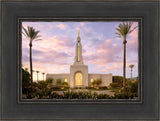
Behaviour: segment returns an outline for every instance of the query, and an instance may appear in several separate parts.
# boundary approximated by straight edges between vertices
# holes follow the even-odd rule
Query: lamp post
[[[132,70],[134,66],[135,65],[129,65],[129,66],[131,69],[131,76],[130,80],[132,81],[132,71],[134,70]]]
[[[42,75],[43,73],[43,80],[44,82],[44,77],[45,73],[43,71]]]
[[[38,75],[39,71],[35,71],[37,72],[37,83],[38,81]]]

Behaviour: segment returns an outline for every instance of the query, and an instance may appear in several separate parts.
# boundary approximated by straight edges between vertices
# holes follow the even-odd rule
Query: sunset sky
[[[33,52],[32,56],[33,62],[33,70],[39,70],[40,72],[51,73],[70,73],[70,65],[74,64],[75,50],[75,46],[78,34],[78,30],[80,30],[80,34],[82,46],[82,52],[84,64],[88,66],[89,73],[111,73],[114,75],[118,75],[122,76],[123,72],[123,38],[117,38],[115,34],[116,30],[115,28],[121,23],[119,22],[24,22],[21,24],[25,27],[30,26],[41,32],[39,34],[42,36],[40,41],[33,41],[32,52]],[[127,37],[127,58],[126,73],[126,77],[129,78],[130,76],[130,70],[129,65],[132,64],[136,67],[133,68],[133,77],[138,77],[138,27]],[[30,69],[29,64],[29,40],[22,34],[22,62],[23,68],[26,68]],[[134,22],[132,28],[138,26],[138,22]],[[34,71],[33,78],[36,81],[36,74]],[[42,74],[40,73],[38,78],[42,79]]]

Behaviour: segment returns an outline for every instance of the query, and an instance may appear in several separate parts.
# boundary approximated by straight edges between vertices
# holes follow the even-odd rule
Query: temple
[[[79,87],[87,87],[91,86],[91,83],[95,80],[96,80],[100,79],[102,82],[100,86],[109,86],[110,83],[112,83],[112,75],[111,73],[107,74],[100,74],[92,73],[88,73],[88,65],[84,65],[82,53],[82,47],[80,35],[80,31],[78,31],[78,35],[76,44],[75,49],[75,56],[73,65],[70,65],[70,73],[68,74],[48,74],[47,73],[46,78],[53,78],[54,80],[52,85],[55,85],[57,79],[61,79],[63,83],[64,82],[67,82],[70,88]]]

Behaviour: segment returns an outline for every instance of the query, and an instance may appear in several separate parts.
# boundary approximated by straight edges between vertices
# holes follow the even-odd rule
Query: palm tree
[[[126,84],[125,80],[126,76],[126,48],[127,40],[126,39],[128,34],[129,34],[135,30],[137,28],[135,27],[132,29],[131,30],[132,24],[131,22],[125,22],[127,23],[122,22],[124,23],[120,23],[118,27],[117,29],[116,27],[117,32],[115,33],[119,36],[116,37],[122,38],[123,37],[124,52],[123,63],[123,88],[125,89],[126,88]]]
[[[21,28],[23,28],[23,32],[22,32],[26,37],[27,38],[29,39],[30,55],[30,72],[31,86],[31,90],[33,93],[33,79],[32,64],[32,44],[33,40],[41,40],[38,38],[42,36],[39,35],[39,31],[37,31],[32,27],[27,26],[27,29],[23,27]]]
[[[35,71],[37,72],[37,83],[38,81],[38,75],[39,71]]]
[[[44,81],[44,77],[45,73],[44,72],[42,73],[43,77],[43,81]]]
[[[132,82],[132,70],[134,66],[135,65],[129,65],[129,66],[131,69],[131,79],[130,79]]]

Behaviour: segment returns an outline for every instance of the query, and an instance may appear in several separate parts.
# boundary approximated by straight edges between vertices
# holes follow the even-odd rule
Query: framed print
[[[107,18],[70,18],[66,19],[54,18],[47,19],[39,18],[34,19],[32,18],[18,18],[19,28],[19,40],[21,47],[20,46],[21,55],[19,59],[22,60],[22,73],[20,77],[22,81],[19,81],[19,103],[28,102],[40,102],[52,102],[57,103],[64,102],[86,102],[99,102],[103,103],[116,102],[122,102],[126,103],[129,102],[138,103],[142,103],[142,97],[141,76],[137,76],[138,75],[138,41],[141,46],[142,18],[124,18],[126,19],[118,18]],[[109,34],[110,29],[104,30],[103,26],[104,27],[110,26],[111,29],[114,29],[116,25],[125,25],[130,27],[130,32],[134,31],[129,39],[130,39],[129,43],[130,49],[128,46],[128,55],[132,53],[134,59],[127,59],[130,61],[127,68],[126,75],[128,74],[128,78],[126,78],[126,82],[125,87],[123,86],[122,67],[122,50],[123,42],[119,46],[119,43],[114,42],[113,38],[119,39],[116,35],[114,30]],[[43,39],[43,44],[39,48],[42,50],[36,50],[36,47],[32,47],[33,49],[33,58],[32,65],[33,90],[35,90],[31,92],[32,86],[30,85],[27,86],[26,83],[27,82],[25,73],[29,73],[30,68],[29,63],[29,52],[28,43],[26,39],[31,25],[34,27],[34,25],[43,26],[42,30],[40,30],[41,36],[39,34],[39,37],[45,36],[45,31],[47,36],[48,40]],[[99,34],[104,33],[108,30],[108,36],[111,35],[112,39],[107,39],[104,34],[97,38],[94,34]],[[48,63],[47,61],[49,57],[43,57],[49,54],[50,57],[55,55],[58,61],[53,62],[54,58],[50,58]],[[74,31],[77,32],[77,40],[71,39],[71,37]],[[86,39],[86,42],[82,41],[80,35],[80,29],[82,34]],[[52,31],[60,31],[57,35],[49,34]],[[36,60],[39,62],[34,61],[36,56],[41,57],[43,60]],[[143,54],[139,47],[139,55]],[[55,27],[49,30],[47,26]],[[98,27],[101,32],[95,31]],[[38,55],[34,54],[36,51],[40,53]],[[65,34],[65,32],[69,34],[69,30],[71,32],[70,35]],[[61,36],[65,39],[57,39]],[[48,29],[43,32],[44,27]],[[64,35],[59,35],[59,33],[63,33]],[[141,58],[139,58],[139,63],[141,62]],[[115,66],[112,69],[110,65]],[[133,66],[135,70],[132,73]],[[52,46],[48,46],[49,42]],[[45,51],[43,52],[43,48],[45,47]],[[73,64],[69,66],[72,62],[74,60]],[[108,66],[108,70],[104,69]],[[141,71],[141,67],[139,67],[139,71]],[[55,69],[59,67],[59,71]],[[122,74],[115,75],[120,72]],[[28,77],[28,82],[30,82],[29,79],[29,74]],[[114,55],[116,56],[112,56],[115,49]],[[75,55],[73,60],[73,56],[69,55]],[[92,57],[92,60],[88,59]],[[44,66],[48,64],[48,67]],[[89,32],[92,30],[94,32]],[[41,54],[45,52],[42,56]],[[40,65],[36,67],[39,63]],[[60,67],[62,69],[60,72]],[[131,75],[136,75],[135,77]],[[43,82],[48,82],[46,84]],[[41,68],[39,68],[41,64]],[[134,36],[135,38],[131,37]],[[111,60],[110,62],[109,57]],[[86,66],[85,61],[87,64]]]
[[[158,33],[158,1],[103,1],[1,1],[2,13],[2,22],[1,57],[1,88],[2,86],[1,99],[2,119],[7,120],[94,120],[158,120],[158,89],[159,70],[158,66],[159,62],[158,57],[159,46]]]

